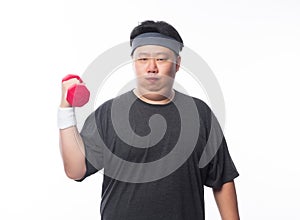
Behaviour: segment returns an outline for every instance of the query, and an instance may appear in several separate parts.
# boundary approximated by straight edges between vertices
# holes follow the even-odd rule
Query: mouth
[[[146,77],[145,79],[150,82],[157,82],[159,79],[159,77]]]

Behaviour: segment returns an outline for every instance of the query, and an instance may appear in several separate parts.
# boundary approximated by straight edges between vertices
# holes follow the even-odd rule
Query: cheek
[[[169,64],[162,67],[161,70],[163,70],[162,73],[163,71],[166,75],[173,76],[174,76],[176,72],[176,66],[173,62],[172,64]]]
[[[142,66],[135,63],[133,65],[133,69],[136,74],[138,75],[143,73],[143,67]]]

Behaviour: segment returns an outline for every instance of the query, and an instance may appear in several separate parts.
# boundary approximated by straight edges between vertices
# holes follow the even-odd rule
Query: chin
[[[143,93],[146,95],[157,96],[158,98],[162,96],[168,96],[169,91],[173,88],[159,87],[147,87],[149,88],[145,88],[141,91],[145,91]]]

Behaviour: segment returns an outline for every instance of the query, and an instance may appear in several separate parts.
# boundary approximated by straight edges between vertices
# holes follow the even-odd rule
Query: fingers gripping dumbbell
[[[69,74],[62,79],[62,82],[75,78],[79,80],[80,82],[80,84],[75,84],[69,87],[67,92],[66,99],[71,106],[74,107],[80,107],[84,105],[89,101],[90,93],[86,86],[84,85],[82,79],[77,75]]]

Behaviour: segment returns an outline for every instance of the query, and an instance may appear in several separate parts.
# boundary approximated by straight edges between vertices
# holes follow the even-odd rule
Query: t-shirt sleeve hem
[[[232,181],[239,176],[239,173],[237,171],[233,172],[230,176],[228,176],[221,181],[217,182],[219,183],[211,184],[205,184],[205,186],[206,186],[213,189],[220,189],[224,184]]]

